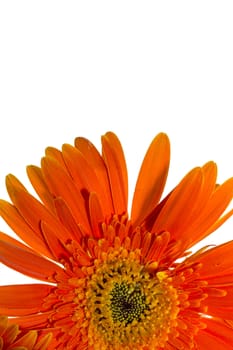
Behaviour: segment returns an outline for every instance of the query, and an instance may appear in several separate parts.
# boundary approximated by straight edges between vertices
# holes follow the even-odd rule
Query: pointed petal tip
[[[158,133],[156,136],[155,134],[154,141],[155,139],[168,143],[170,146],[170,140],[168,134],[164,132],[162,132]]]
[[[115,141],[115,142],[118,141],[116,142],[121,143],[118,137],[115,133],[111,131],[107,131],[106,133],[101,136],[101,140],[102,144],[106,142],[110,142],[111,143]]]
[[[116,136],[116,134],[112,131],[108,130],[110,131],[105,132],[105,134],[101,136],[104,137],[107,136],[105,137],[112,136]]]
[[[112,132],[108,132],[101,137],[102,147],[102,157],[105,163],[107,170],[114,206],[116,212],[121,214],[127,212],[128,194],[128,178],[127,167],[123,149],[120,141],[116,135]]]
[[[146,153],[143,160],[139,173],[135,188],[132,205],[131,214],[131,218],[135,225],[136,225],[145,218],[158,203],[160,199],[163,192],[165,186],[169,168],[170,160],[170,142],[167,134],[163,133],[158,133],[154,138],[150,144]]]

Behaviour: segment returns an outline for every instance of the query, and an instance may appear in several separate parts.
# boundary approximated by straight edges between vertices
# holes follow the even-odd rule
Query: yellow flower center
[[[149,273],[144,265],[140,264],[140,255],[139,251],[129,252],[125,249],[121,248],[120,250],[114,250],[105,256],[104,261],[96,260],[96,268],[87,285],[86,297],[87,301],[86,312],[89,318],[88,343],[95,349],[141,349],[147,346],[151,349],[155,349],[159,347],[163,347],[168,338],[171,328],[176,325],[176,317],[179,311],[178,304],[178,298],[176,290],[171,286],[171,279],[163,272],[158,272],[154,274]]]

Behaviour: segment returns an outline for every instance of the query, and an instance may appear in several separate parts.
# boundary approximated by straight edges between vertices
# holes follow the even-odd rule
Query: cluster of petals
[[[109,350],[124,349],[161,350],[184,349],[205,350],[209,348],[221,350],[233,350],[233,240],[214,247],[204,247],[192,254],[192,247],[216,230],[233,214],[233,210],[228,208],[233,196],[233,177],[217,185],[217,165],[211,161],[190,171],[167,196],[163,196],[170,162],[170,143],[166,134],[160,133],[152,141],[143,160],[136,184],[130,213],[128,213],[128,176],[125,158],[120,141],[114,133],[108,132],[102,138],[102,153],[88,140],[82,137],[75,139],[74,145],[64,144],[61,151],[52,147],[47,148],[40,167],[32,165],[27,167],[27,173],[35,192],[33,196],[16,177],[10,174],[5,178],[10,201],[0,200],[0,214],[20,239],[16,239],[4,233],[0,232],[0,261],[7,266],[38,281],[28,284],[0,286],[0,314],[9,316],[0,318],[0,349],[61,350]],[[124,292],[132,303],[125,312],[123,305]],[[150,320],[152,329],[147,328]]]
[[[8,320],[7,316],[0,316],[0,349],[3,350],[47,350],[48,346],[51,339],[51,334],[47,333],[46,335],[38,334],[42,332],[34,331],[36,330],[26,331],[26,332],[20,329],[18,325],[13,323]]]

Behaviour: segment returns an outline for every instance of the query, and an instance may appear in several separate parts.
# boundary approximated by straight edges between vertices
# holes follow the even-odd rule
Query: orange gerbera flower
[[[61,151],[48,147],[40,168],[32,165],[27,168],[29,178],[40,199],[35,199],[13,175],[8,175],[6,183],[12,204],[2,200],[0,206],[1,215],[25,244],[1,232],[0,239],[0,260],[9,267],[41,281],[37,284],[0,286],[0,312],[14,317],[13,321],[18,323],[23,330],[36,329],[45,332],[53,332],[53,339],[48,349],[74,349],[111,350],[132,349],[136,350],[179,349],[232,349],[233,329],[233,241],[212,248],[206,247],[193,254],[187,251],[194,245],[219,227],[233,214],[233,210],[224,213],[233,196],[233,177],[220,185],[216,185],[216,165],[212,162],[191,170],[173,190],[161,200],[169,168],[170,150],[168,137],[162,133],[153,140],[144,158],[136,185],[130,218],[127,212],[127,171],[124,155],[118,138],[110,131],[102,137],[102,157],[90,141],[83,138],[76,138],[74,147],[65,143]]]
[[[15,324],[9,324],[7,316],[0,316],[0,349],[3,350],[47,350],[51,337],[51,333],[44,336],[39,335],[37,331],[30,330],[26,332],[19,329],[19,326]]]

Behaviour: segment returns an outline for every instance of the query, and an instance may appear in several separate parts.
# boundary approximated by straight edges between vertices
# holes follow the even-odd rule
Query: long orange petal
[[[56,197],[62,197],[65,201],[69,207],[76,222],[84,225],[86,229],[90,228],[87,216],[85,209],[85,201],[83,197],[76,187],[73,181],[59,164],[59,163],[51,158],[47,157],[42,159],[42,169],[43,175],[50,190],[52,194]]]
[[[211,349],[225,350],[229,350],[233,349],[232,341],[233,337],[233,330],[232,328],[227,326],[224,322],[220,320],[208,318],[204,320],[205,324],[206,322],[207,328],[203,329],[200,330],[196,336],[196,341],[198,348],[198,349],[202,350]]]
[[[20,333],[20,332],[19,328],[17,324],[10,324],[6,329],[4,333],[0,339],[4,341],[2,342],[1,346],[4,342],[4,346],[6,343],[7,345],[12,344],[12,343],[17,337]],[[20,350],[22,350],[21,348]]]
[[[90,195],[89,200],[89,204],[90,220],[92,228],[93,236],[96,238],[100,238],[101,236],[102,231],[100,229],[100,224],[104,222],[104,217],[99,200],[98,195],[97,197],[96,193],[92,192]]]
[[[62,153],[66,164],[69,171],[78,189],[81,193],[86,191],[87,193],[94,192],[98,195],[103,212],[106,216],[113,215],[112,209],[107,206],[108,202],[108,198],[112,195],[105,193],[107,189],[103,187],[103,184],[99,180],[95,173],[93,167],[92,169],[82,153],[76,148],[69,145],[65,144],[62,149]]]
[[[131,217],[133,225],[135,226],[145,218],[158,203],[162,194],[166,181],[169,167],[170,157],[170,145],[169,140],[166,134],[160,132],[154,139],[150,145],[142,164],[137,181],[133,198]]]
[[[25,245],[19,241],[8,235],[2,232],[0,232],[0,241],[3,241],[16,246],[20,248],[30,252],[34,254],[34,250],[32,249],[26,245]]]
[[[58,237],[65,241],[70,238],[71,235],[59,221],[58,218],[45,208],[41,203],[28,193],[23,191],[18,192],[18,190],[13,188],[14,189],[10,189],[12,192],[11,196],[14,203],[17,208],[21,214],[27,222],[33,229],[37,234],[42,241],[44,241],[44,237],[41,231],[41,221],[47,222],[51,227],[53,226],[56,232]],[[49,257],[50,251],[49,254],[44,254]]]
[[[47,157],[51,158],[53,159],[59,163],[64,169],[65,167],[64,159],[63,159],[61,151],[57,149],[54,147],[47,147],[45,151],[46,158]]]
[[[187,174],[177,187],[173,191],[164,205],[157,218],[152,229],[153,232],[160,232],[165,230],[171,233],[171,237],[176,239],[177,232],[180,232],[180,227],[183,227],[185,222],[195,209],[196,205],[195,205],[199,195],[203,179],[202,172],[200,168],[195,168]]]
[[[102,187],[103,191],[107,192],[106,193],[106,203],[105,208],[109,208],[109,212],[112,213],[114,212],[111,192],[107,171],[107,169],[102,157],[94,145],[88,140],[84,138],[80,137],[79,137],[75,139],[75,146],[83,155],[87,161],[90,167],[95,173]]]
[[[8,323],[8,318],[6,316],[2,316],[1,314],[0,319],[0,338],[1,336],[4,332],[7,327]]]
[[[25,249],[23,249],[17,245],[12,244],[2,240],[0,240],[0,261],[9,267],[17,271],[34,278],[46,281],[52,281],[54,274],[63,271],[59,266],[44,258]]]
[[[41,339],[37,341],[36,345],[35,345],[33,350],[47,350],[49,349],[48,345],[49,346],[52,339],[52,331],[51,333],[45,334]]]
[[[213,227],[230,203],[233,197],[233,178],[230,178],[221,185],[217,187],[215,191],[210,198],[203,210],[201,214],[193,224],[188,227],[186,231],[186,235],[192,236],[192,240],[191,245],[187,246],[187,249],[192,245],[196,243],[205,237],[212,231],[211,227]]]
[[[70,237],[80,243],[83,236],[81,231],[72,214],[70,210],[65,202],[61,197],[57,197],[54,201],[57,216],[58,216],[61,223],[65,226],[69,233]],[[64,236],[63,239],[64,241]]]
[[[61,259],[67,258],[67,260],[70,256],[63,245],[61,240],[58,238],[57,231],[55,235],[54,230],[53,226],[52,228],[48,223],[42,221],[41,224],[41,229],[44,235],[46,241],[48,245],[51,252],[52,252],[53,256],[57,261],[61,261]]]
[[[52,258],[49,250],[42,238],[40,232],[38,235],[38,230],[33,230],[30,225],[26,222],[15,207],[6,201],[0,199],[0,213],[2,217],[17,235],[26,243],[40,253]]]
[[[205,305],[209,306],[208,307],[208,314],[212,316],[219,317],[225,319],[233,320],[233,306],[232,302],[233,298],[233,281],[232,284],[228,286],[219,286],[218,288],[214,288],[208,287],[204,288],[204,293],[205,291],[208,295],[208,296],[205,300]]]
[[[186,261],[189,262],[194,262],[201,263],[201,267],[199,271],[202,280],[206,280],[205,279],[226,274],[228,271],[232,271],[233,263],[233,254],[232,256],[233,248],[233,241],[228,241],[230,242],[225,243],[213,248],[206,251],[200,254],[197,254],[193,257],[188,258]],[[232,276],[232,282],[233,280],[233,274]]]
[[[232,209],[227,212],[227,213],[222,216],[211,226],[209,228],[205,233],[205,236],[207,236],[215,231],[225,223],[233,214],[233,209]]]
[[[219,306],[221,307],[216,307],[212,305],[210,305],[208,309],[208,313],[211,317],[212,316],[218,317],[222,319],[226,319],[233,320],[233,307],[224,307],[226,308]]]
[[[33,350],[37,339],[37,331],[32,330],[32,331],[27,332],[26,334],[21,337],[11,345],[14,347],[12,348],[20,350],[21,349]]]
[[[31,183],[35,190],[38,195],[47,208],[49,208],[53,213],[54,211],[54,204],[53,197],[49,191],[49,190],[44,180],[41,169],[36,166],[32,165],[27,167],[27,174]]]
[[[207,163],[201,168],[201,169],[203,181],[202,182],[200,190],[199,188],[200,193],[197,199],[196,203],[194,203],[196,209],[192,211],[192,215],[189,216],[189,220],[187,221],[185,226],[184,228],[185,232],[189,226],[200,216],[210,197],[215,190],[216,189],[217,167],[215,163],[211,161]],[[183,231],[179,233],[182,235]],[[176,235],[177,237],[177,232]]]
[[[27,315],[31,313],[42,311],[43,307],[43,299],[55,288],[51,286],[44,284],[27,284],[25,285],[14,285],[0,286],[0,301],[1,299],[0,308],[0,313],[10,315],[8,316]]]
[[[152,260],[158,262],[159,262],[163,254],[166,249],[170,239],[170,235],[168,231],[167,233],[166,231],[162,233],[161,234],[154,237],[153,236],[154,240],[151,244],[148,252],[146,257],[146,261],[148,261]]]
[[[214,336],[203,330],[200,330],[198,334],[195,339],[196,340],[197,348],[199,350],[215,349],[220,350],[232,350],[233,348],[231,345],[232,344],[228,344],[222,341],[217,337]]]
[[[232,283],[233,277],[232,279],[233,273],[233,267],[229,269],[228,269],[224,272],[221,273],[221,275],[214,275],[206,277],[205,278],[205,279],[208,283],[210,286],[214,286],[225,285],[232,284],[233,282]]]
[[[24,186],[14,175],[10,174],[9,173],[6,177],[6,184],[7,190],[9,189],[7,188],[12,188],[13,187],[17,188],[22,191],[28,192],[26,188]],[[10,197],[11,195],[11,191],[8,191]]]
[[[120,143],[116,135],[111,132],[107,132],[102,138],[102,148],[103,158],[105,162],[107,168],[109,180],[111,188],[112,197],[116,214],[122,214],[127,212],[128,192],[128,181],[127,170],[123,151]]]
[[[13,324],[17,323],[20,327],[30,329],[42,329],[47,327],[48,320],[51,316],[51,313],[54,311],[49,310],[51,311],[46,311],[42,313],[40,313],[29,315],[22,315],[18,316],[15,318],[9,318],[8,320],[9,324]]]
[[[79,191],[87,189],[90,193],[91,190],[96,191],[96,188],[100,188],[97,177],[93,171],[89,166],[85,158],[80,151],[76,148],[68,144],[64,144],[62,148],[62,154],[67,167],[79,190]]]

